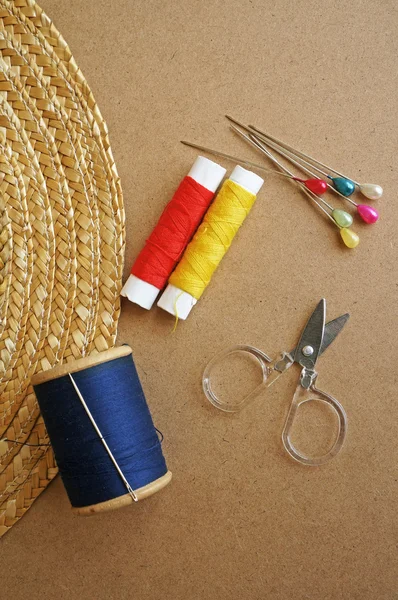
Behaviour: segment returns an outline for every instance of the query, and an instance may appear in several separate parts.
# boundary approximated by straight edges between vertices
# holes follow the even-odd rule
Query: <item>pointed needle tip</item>
[[[225,115],[228,120],[238,126],[247,131],[248,129],[246,126],[234,118],[229,115]]]

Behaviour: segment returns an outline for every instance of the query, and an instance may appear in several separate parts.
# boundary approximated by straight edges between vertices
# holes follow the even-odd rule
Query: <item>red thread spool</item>
[[[201,220],[215,193],[208,190],[187,175],[182,181],[172,199],[167,205],[156,226],[147,240],[145,245],[138,256],[130,273],[162,290],[168,278]]]
[[[123,288],[121,294],[146,309],[150,309],[159,292],[166,284],[169,277],[202,219],[225,173],[225,169],[210,160],[199,156],[196,160],[187,177],[183,179],[173,197],[164,210],[155,228],[150,235],[132,267],[131,274]]]

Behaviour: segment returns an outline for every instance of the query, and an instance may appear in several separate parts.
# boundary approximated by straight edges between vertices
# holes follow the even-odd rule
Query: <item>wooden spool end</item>
[[[112,348],[100,353],[90,355],[77,360],[57,365],[51,369],[37,373],[32,378],[30,383],[34,386],[39,385],[45,382],[62,377],[70,373],[72,374],[89,368],[107,362],[132,354],[132,350],[129,346],[125,345],[120,347]]]
[[[128,494],[97,504],[84,507],[72,507],[72,512],[77,515],[82,516],[91,516],[96,514],[113,510],[127,506],[135,502],[130,494]],[[156,493],[169,484],[172,478],[172,474],[169,470],[166,474],[154,481],[134,491],[139,501]]]

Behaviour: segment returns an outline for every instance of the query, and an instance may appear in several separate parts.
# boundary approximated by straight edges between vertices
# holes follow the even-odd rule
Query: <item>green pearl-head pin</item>
[[[352,216],[348,213],[340,209],[334,209],[332,212],[332,216],[334,220],[340,227],[344,228],[352,226],[353,220]]]

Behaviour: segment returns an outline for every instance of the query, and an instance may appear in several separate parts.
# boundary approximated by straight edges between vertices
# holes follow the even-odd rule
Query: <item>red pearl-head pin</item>
[[[328,191],[328,186],[327,182],[323,180],[318,178],[306,179],[307,180],[296,177],[293,177],[292,179],[299,182],[303,183],[308,190],[318,195],[321,195]]]

